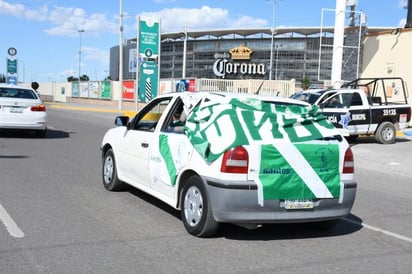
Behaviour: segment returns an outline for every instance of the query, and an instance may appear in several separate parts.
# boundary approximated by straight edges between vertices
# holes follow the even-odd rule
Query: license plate
[[[312,209],[314,205],[312,200],[286,200],[284,201],[285,207],[285,209]]]
[[[23,108],[10,108],[10,113],[22,113],[23,112]]]

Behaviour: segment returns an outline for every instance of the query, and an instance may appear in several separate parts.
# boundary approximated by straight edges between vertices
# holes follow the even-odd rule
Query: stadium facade
[[[212,79],[259,79],[286,80],[295,79],[297,83],[306,78],[314,84],[323,84],[330,80],[333,50],[333,27],[293,27],[295,28],[277,28],[272,41],[271,28],[255,29],[232,29],[222,30],[192,31],[176,33],[166,33],[161,35],[160,74],[161,79],[203,78]],[[354,26],[345,28],[345,33],[343,55],[342,80],[352,80],[358,77],[362,64],[363,49],[362,42],[367,34],[380,32],[391,28],[368,28],[364,26]],[[126,40],[123,50],[123,79],[136,79],[136,39]],[[110,76],[112,80],[119,80],[119,46],[115,46],[110,49]]]

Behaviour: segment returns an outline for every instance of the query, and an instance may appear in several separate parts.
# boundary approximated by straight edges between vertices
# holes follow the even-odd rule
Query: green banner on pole
[[[152,18],[146,18],[140,20],[140,24],[139,47],[139,54],[143,54],[145,58],[152,58],[156,59],[159,54],[159,43],[160,39],[159,30],[159,22]]]
[[[11,60],[13,59],[7,59],[7,73],[16,74],[17,72],[17,59]]]
[[[151,100],[153,98],[157,96],[158,86],[158,67],[157,63],[153,62],[142,62],[140,69],[139,93],[139,100],[142,102],[147,102]]]

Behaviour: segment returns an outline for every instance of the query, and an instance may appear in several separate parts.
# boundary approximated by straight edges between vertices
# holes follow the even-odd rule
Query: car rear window
[[[33,91],[28,89],[8,88],[0,88],[0,97],[13,98],[33,99],[37,99],[37,97]]]

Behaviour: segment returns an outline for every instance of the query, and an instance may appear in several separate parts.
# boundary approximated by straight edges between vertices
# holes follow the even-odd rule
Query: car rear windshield
[[[37,97],[33,90],[26,89],[12,88],[8,88],[0,87],[0,97],[13,98],[33,99],[37,99]]]

